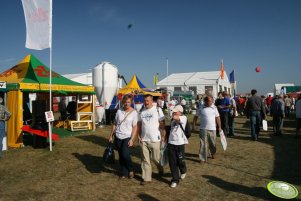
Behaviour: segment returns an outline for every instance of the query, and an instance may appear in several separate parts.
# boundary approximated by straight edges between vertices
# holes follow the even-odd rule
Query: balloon
[[[255,70],[258,74],[261,70],[261,69],[258,65],[255,69]]]

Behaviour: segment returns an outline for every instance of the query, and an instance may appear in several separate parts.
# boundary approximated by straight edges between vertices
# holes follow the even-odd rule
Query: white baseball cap
[[[172,112],[178,112],[178,111],[182,113],[183,113],[183,107],[180,105],[176,105],[172,110]]]

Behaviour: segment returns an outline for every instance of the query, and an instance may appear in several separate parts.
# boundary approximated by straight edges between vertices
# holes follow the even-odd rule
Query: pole
[[[52,1],[49,1],[50,5],[50,9],[49,13],[50,17],[49,29],[50,33],[49,32],[50,48],[50,65],[49,82],[49,111],[52,111]],[[52,150],[52,130],[51,123],[49,120],[48,124],[49,138],[49,146],[51,152]]]
[[[167,86],[166,87],[168,93],[168,79],[169,71],[169,67],[168,58],[166,58],[166,70],[167,82]]]

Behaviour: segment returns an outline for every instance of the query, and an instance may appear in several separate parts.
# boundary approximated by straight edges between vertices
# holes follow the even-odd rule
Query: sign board
[[[5,89],[6,89],[6,82],[4,81],[0,81],[0,88]]]
[[[46,111],[45,113],[46,121],[49,122],[54,121],[54,116],[52,111]]]

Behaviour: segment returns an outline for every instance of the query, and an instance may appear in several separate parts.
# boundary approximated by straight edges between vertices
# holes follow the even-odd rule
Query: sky
[[[119,72],[128,82],[135,73],[147,87],[153,87],[153,75],[159,73],[159,81],[167,76],[166,61],[168,57],[168,73],[200,72],[205,71],[216,71],[220,69],[220,63],[223,58],[226,73],[229,74],[234,69],[238,93],[245,93],[254,88],[261,94],[273,91],[275,83],[293,83],[301,86],[301,0],[295,0],[134,0],[53,0],[53,14],[52,69],[60,74],[81,73],[90,72],[95,66],[103,61],[108,61],[118,67]],[[32,54],[39,58],[45,65],[49,66],[49,49],[38,51],[25,48],[26,34],[25,20],[21,0],[0,0],[0,73],[14,66],[28,54]],[[260,74],[254,71],[258,65],[261,69]],[[129,23],[133,26],[128,28]]]

